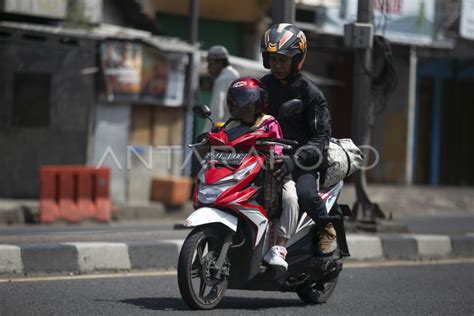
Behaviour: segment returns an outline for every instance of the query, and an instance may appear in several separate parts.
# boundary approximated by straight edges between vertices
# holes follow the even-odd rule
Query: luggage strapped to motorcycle
[[[362,151],[354,144],[352,140],[347,138],[341,139],[331,138],[329,143],[327,156],[328,166],[324,173],[320,183],[322,188],[329,188],[350,175],[358,169],[362,168],[364,157]]]

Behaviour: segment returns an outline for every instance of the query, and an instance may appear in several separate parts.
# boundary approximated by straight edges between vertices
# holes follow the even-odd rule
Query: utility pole
[[[188,74],[186,78],[186,87],[187,105],[185,109],[185,122],[183,140],[183,145],[184,151],[183,162],[191,153],[193,151],[186,146],[193,142],[194,115],[192,109],[196,102],[196,94],[198,78],[199,56],[199,51],[189,54]],[[189,0],[189,40],[188,40],[191,45],[196,45],[198,41],[198,30],[199,8],[199,0]],[[187,176],[191,176],[191,163],[184,165],[183,175]]]
[[[189,43],[193,45],[197,43],[198,39],[198,34],[199,4],[199,0],[189,0],[189,16],[190,20],[189,27]]]
[[[357,23],[346,26],[345,32],[349,31],[349,35],[345,33],[346,43],[348,36],[354,50],[353,97],[354,103],[352,119],[352,134],[355,141],[358,146],[362,146],[365,158],[364,163],[364,167],[368,165],[368,161],[371,153],[367,148],[371,141],[371,133],[374,120],[374,105],[371,95],[372,48],[373,36],[373,0],[358,0]],[[353,211],[358,219],[362,229],[376,230],[376,219],[386,217],[377,205],[371,202],[366,191],[367,182],[366,179],[365,168],[362,168],[355,173],[356,202],[353,207]]]
[[[282,23],[295,23],[295,5],[294,0],[272,0],[272,25]]]

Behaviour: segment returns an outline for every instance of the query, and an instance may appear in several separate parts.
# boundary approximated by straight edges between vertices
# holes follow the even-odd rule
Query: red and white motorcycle
[[[227,151],[212,150],[207,153],[203,161],[203,167],[198,175],[194,195],[195,211],[186,219],[185,226],[194,228],[187,237],[180,252],[177,271],[179,288],[183,300],[191,309],[212,309],[219,304],[227,288],[233,289],[296,292],[304,303],[312,304],[326,302],[334,291],[342,265],[341,259],[349,254],[343,223],[343,215],[351,215],[348,205],[337,205],[337,199],[343,187],[343,181],[319,193],[330,212],[326,218],[316,222],[304,211],[300,216],[296,232],[287,244],[287,253],[288,270],[284,271],[268,265],[261,260],[272,244],[271,219],[278,216],[280,191],[275,196],[275,189],[282,186],[273,178],[269,162],[273,147],[278,145],[290,151],[298,143],[282,139],[275,139],[274,133],[260,130],[253,130],[247,127],[239,127],[228,130],[223,129],[210,131],[204,141],[190,146],[214,146],[227,149]],[[319,251],[318,228],[324,227],[328,222],[332,222],[337,232],[338,248],[331,256],[323,256]],[[207,106],[196,106],[193,111],[202,118],[209,118],[211,112]],[[288,115],[297,111],[298,104],[289,102],[281,106],[287,109],[284,113]]]

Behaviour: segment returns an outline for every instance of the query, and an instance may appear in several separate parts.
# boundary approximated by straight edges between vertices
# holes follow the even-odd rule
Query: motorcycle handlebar
[[[273,141],[283,144],[289,145],[295,147],[296,147],[300,144],[296,141],[284,139],[274,139]]]
[[[207,139],[203,139],[201,142],[192,144],[188,144],[187,147],[190,148],[200,146],[206,145],[207,143]]]
[[[273,145],[280,146],[284,149],[290,150],[294,148],[290,145],[288,145],[278,141],[259,141],[258,140],[257,145],[265,146],[269,146]]]
[[[257,142],[258,145],[275,145],[283,147],[283,149],[290,150],[294,149],[294,147],[296,147],[300,144],[296,141],[284,139],[263,139]]]

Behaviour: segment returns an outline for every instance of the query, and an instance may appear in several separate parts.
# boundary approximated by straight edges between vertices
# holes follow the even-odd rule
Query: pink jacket
[[[264,115],[263,117],[259,118],[254,126],[258,129],[260,130],[268,127],[268,130],[276,133],[276,138],[283,138],[282,131],[280,125],[276,119],[273,116],[269,115]],[[281,156],[282,154],[282,147],[280,146],[275,146],[274,150],[275,154]]]
[[[268,128],[268,131],[272,131],[276,133],[276,138],[283,138],[282,131],[280,125],[276,119],[273,116],[269,115],[263,115],[259,117],[258,117],[254,124],[252,128],[259,130],[263,130],[267,128]],[[275,154],[279,156],[283,155],[283,150],[281,146],[275,146],[274,151]],[[232,121],[226,128],[230,129],[240,125],[241,124],[237,121]]]

